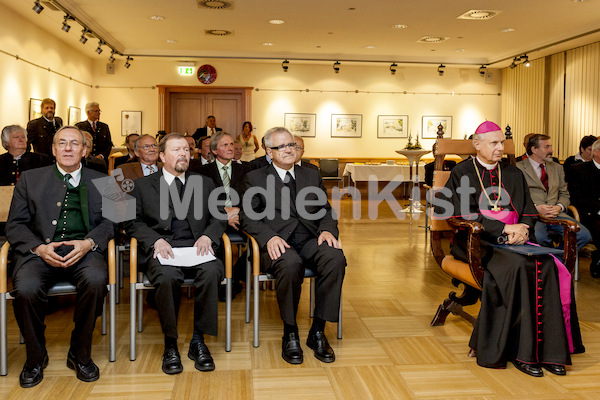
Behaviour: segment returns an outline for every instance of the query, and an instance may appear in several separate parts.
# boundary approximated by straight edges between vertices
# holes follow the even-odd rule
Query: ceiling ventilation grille
[[[488,20],[501,13],[501,11],[489,10],[471,10],[457,17],[457,19],[476,20]]]
[[[450,39],[450,37],[430,36],[425,36],[416,41],[419,43],[427,43],[431,44],[440,43]]]
[[[233,5],[234,5],[233,1],[223,0],[197,0],[197,4],[198,8],[208,9],[219,10],[233,9]]]
[[[205,30],[205,35],[210,36],[229,36],[233,35],[233,31],[226,30],[222,29],[213,29],[211,30]]]

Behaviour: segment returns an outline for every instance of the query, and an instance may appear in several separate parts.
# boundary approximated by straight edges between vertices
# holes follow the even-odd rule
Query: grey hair
[[[280,133],[285,133],[290,136],[290,137],[293,141],[293,135],[284,127],[273,127],[266,131],[264,138],[265,146],[268,147],[266,148],[273,147],[273,143],[271,139],[273,134]]]
[[[84,133],[78,128],[74,126],[66,125],[59,128],[54,135],[53,140],[53,144],[54,144],[56,139],[58,136],[58,134],[64,130],[70,129],[75,130],[79,132],[82,138],[82,145],[85,146],[87,145],[87,140]]]
[[[17,131],[21,131],[26,134],[26,130],[22,127],[19,125],[9,125],[5,127],[2,130],[1,138],[3,147],[7,150],[8,150],[7,145],[9,141],[9,137],[12,133]]]
[[[86,113],[92,109],[90,108],[97,106],[99,107],[99,103],[97,102],[88,102],[85,107],[85,109]]]
[[[156,142],[156,139],[152,136],[148,134],[142,134],[135,140],[134,145],[134,150],[137,151],[139,150],[139,144],[140,140],[146,137],[150,137],[151,138]]]
[[[233,139],[232,135],[228,133],[223,131],[219,131],[214,135],[210,138],[210,150],[212,151],[216,151],[218,147],[218,143],[224,136],[228,136],[232,138],[233,141]]]
[[[600,148],[600,140],[595,141],[592,145],[592,152],[598,151]]]

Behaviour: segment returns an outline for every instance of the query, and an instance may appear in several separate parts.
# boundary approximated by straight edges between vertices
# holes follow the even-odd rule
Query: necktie
[[[288,171],[285,176],[284,183],[290,190],[291,201],[294,205],[295,204],[296,196],[296,186],[295,181],[290,172]]]
[[[94,132],[98,131],[97,130],[97,122],[95,121],[93,121],[92,126]]]
[[[182,181],[178,178],[175,178],[175,184],[176,184],[180,199],[183,198],[184,189],[184,185]]]
[[[546,191],[547,193],[549,188],[548,182],[548,178],[544,164],[540,164],[541,174],[541,181]]]
[[[225,207],[231,207],[232,205],[230,197],[230,183],[231,185],[230,177],[228,171],[228,165],[227,167],[226,165],[222,167],[223,171],[223,185],[225,189],[226,195],[226,200]]]
[[[72,175],[68,173],[64,175],[64,180],[67,184],[67,188],[69,189],[73,189],[74,187],[70,182],[71,177],[72,179]]]
[[[153,165],[149,165],[145,168],[147,168],[148,174],[149,175],[154,174],[152,173],[156,172]]]

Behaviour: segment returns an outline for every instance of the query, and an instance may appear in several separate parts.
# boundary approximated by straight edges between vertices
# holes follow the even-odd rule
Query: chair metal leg
[[[138,332],[142,332],[143,330],[143,294],[142,289],[136,291],[137,297],[137,306]]]
[[[0,296],[0,375],[3,376],[7,375],[7,310],[7,304],[6,293],[2,293]]]
[[[106,306],[106,296],[103,301],[103,307],[101,319],[101,333],[102,335],[106,335],[107,333],[107,325]]]
[[[116,284],[110,284],[109,301],[109,316],[110,320],[109,325],[109,361],[113,363],[116,359],[116,317],[115,313],[116,309],[116,295],[119,290]]]
[[[577,253],[575,262],[574,273],[574,279],[575,281],[579,281],[580,276],[579,269],[579,253]]]
[[[250,322],[250,307],[251,295],[250,291],[252,286],[253,286],[251,281],[252,277],[251,272],[251,268],[252,268],[250,260],[250,251],[247,252],[246,267],[246,287],[245,291],[246,296],[245,313],[245,322],[248,323]],[[255,290],[258,289],[254,285]],[[250,248],[250,246],[247,247]]]
[[[310,318],[314,318],[315,294],[315,288],[316,284],[315,282],[315,278],[310,278],[310,303],[309,310]]]
[[[136,357],[136,306],[137,308],[136,302],[137,298],[136,289],[136,283],[131,283],[130,286],[130,361],[135,361]]]
[[[253,347],[259,347],[259,276],[255,274],[254,279],[254,287],[253,291],[254,297],[254,302],[253,307],[254,305],[253,326]]]
[[[232,340],[231,336],[232,312],[231,308],[232,298],[232,278],[225,278],[226,284],[226,349],[225,347],[226,352],[231,352]]]

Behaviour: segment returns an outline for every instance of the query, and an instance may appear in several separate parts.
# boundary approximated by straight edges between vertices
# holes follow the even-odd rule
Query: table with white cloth
[[[372,180],[381,181],[399,181],[410,182],[410,165],[395,165],[381,164],[377,165],[357,164],[346,163],[343,173],[343,176],[347,176],[355,182]],[[418,167],[418,182],[424,182],[425,172],[424,164],[420,164]]]

